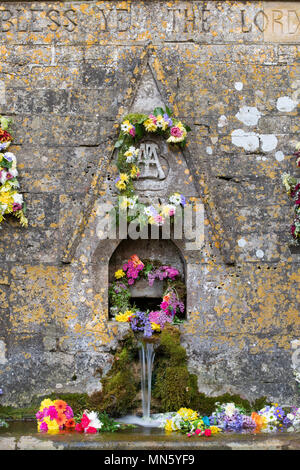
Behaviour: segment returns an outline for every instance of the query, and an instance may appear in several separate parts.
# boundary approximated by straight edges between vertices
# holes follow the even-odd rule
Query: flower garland
[[[184,290],[184,286],[179,279],[179,271],[175,268],[171,266],[163,266],[156,262],[147,261],[142,262],[137,255],[132,255],[128,261],[124,263],[123,267],[115,272],[115,281],[110,285],[109,292],[111,310],[115,315],[115,320],[119,322],[130,322],[132,330],[136,332],[141,332],[146,337],[150,337],[155,332],[160,332],[164,327],[166,323],[180,323],[177,314],[184,314],[184,304],[178,293],[178,286]],[[167,286],[164,292],[162,300],[160,304],[160,310],[147,312],[141,312],[134,306],[130,306],[130,287],[138,280],[143,278],[148,279],[149,286],[153,286],[154,280],[167,281]]]
[[[254,433],[263,432],[270,433],[285,430],[292,432],[300,432],[300,408],[293,407],[288,411],[285,410],[276,403],[265,407],[257,412],[253,412],[248,416],[243,408],[232,403],[216,403],[216,408],[211,416],[199,416],[197,412],[191,409],[181,408],[177,413],[173,413],[163,420],[162,425],[167,432],[174,432],[178,431],[185,434],[189,437],[196,435],[201,436],[209,436],[221,432],[240,432],[245,431]]]
[[[18,173],[17,166],[17,161],[15,155],[7,150],[13,139],[11,135],[8,131],[11,120],[0,115],[0,224],[4,219],[4,215],[12,214],[18,218],[22,226],[27,227],[28,223],[26,216],[25,218],[26,206],[23,200],[23,196],[18,192],[19,184],[17,180]]]
[[[290,228],[290,232],[292,237],[292,244],[298,246],[296,245],[300,245],[300,180],[293,177],[287,173],[282,174],[282,181],[287,193],[294,203],[294,213],[295,215],[294,220]],[[296,145],[296,149],[295,156],[297,156],[297,167],[300,167],[300,141]]]
[[[174,217],[177,208],[180,204],[183,208],[186,203],[184,196],[177,192],[171,195],[167,204],[153,205],[148,206],[140,203],[134,191],[134,181],[139,177],[140,173],[137,163],[139,152],[137,145],[147,133],[162,136],[170,144],[176,144],[183,148],[186,144],[187,133],[191,130],[189,126],[185,125],[180,121],[172,117],[172,113],[167,106],[165,110],[158,106],[150,115],[142,114],[131,114],[125,117],[121,125],[121,130],[115,146],[118,150],[118,158],[117,165],[119,174],[115,181],[115,186],[119,192],[120,196],[120,209],[135,209],[134,216],[128,215],[127,217],[128,223],[132,220],[137,219],[141,225],[147,224],[163,225],[165,221],[166,217]],[[119,212],[116,213],[120,216]]]

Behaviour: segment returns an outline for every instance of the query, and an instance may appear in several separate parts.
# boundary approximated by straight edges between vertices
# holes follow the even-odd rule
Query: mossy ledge
[[[158,339],[156,350],[152,384],[152,411],[157,412],[175,411],[182,407],[189,407],[195,409],[202,415],[209,415],[214,411],[216,402],[232,402],[243,407],[247,412],[256,411],[269,404],[265,396],[251,402],[237,395],[225,394],[212,397],[198,391],[197,376],[188,371],[186,350],[180,345],[180,330],[175,326],[167,324]],[[138,341],[134,334],[130,331],[121,342],[115,354],[113,364],[109,372],[102,380],[102,391],[91,395],[76,393],[55,393],[45,396],[34,397],[28,407],[18,408],[0,405],[0,419],[30,419],[34,418],[42,400],[46,397],[65,400],[73,409],[75,415],[82,413],[85,409],[105,411],[110,415],[116,417],[137,411],[140,407],[141,401],[138,396],[140,389],[140,370],[138,356]]]

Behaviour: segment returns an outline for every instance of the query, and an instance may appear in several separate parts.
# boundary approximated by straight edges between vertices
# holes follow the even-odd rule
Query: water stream
[[[151,406],[151,395],[152,373],[154,358],[155,357],[154,344],[150,342],[145,342],[141,341],[139,344],[139,353],[141,369],[141,387],[142,403],[143,417],[133,416],[135,415],[129,415],[123,418],[119,419],[119,421],[124,423],[131,424],[136,424],[145,427],[159,427],[162,421],[162,417],[157,415],[150,416]]]
[[[139,350],[141,369],[141,385],[142,399],[143,419],[148,421],[150,417],[151,397],[152,371],[155,353],[153,343],[145,342],[147,343],[141,342],[139,344],[140,349]]]

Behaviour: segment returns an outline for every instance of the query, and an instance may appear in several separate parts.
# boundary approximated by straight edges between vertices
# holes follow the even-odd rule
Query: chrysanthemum
[[[55,419],[58,425],[59,426],[61,427],[66,423],[67,419],[64,413],[59,412],[56,418]]]

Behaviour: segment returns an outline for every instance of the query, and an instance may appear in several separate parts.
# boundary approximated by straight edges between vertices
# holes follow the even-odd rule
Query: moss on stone
[[[0,418],[5,419],[34,419],[35,415],[39,408],[41,403],[45,398],[49,398],[53,400],[60,399],[66,401],[72,408],[75,415],[80,414],[86,409],[91,408],[91,404],[90,399],[88,395],[84,393],[53,393],[42,396],[34,396],[31,401],[29,405],[25,407],[20,407],[4,406],[0,405]]]
[[[153,376],[153,396],[161,401],[161,412],[175,411],[182,407],[189,407],[195,409],[202,415],[210,415],[215,409],[217,402],[223,403],[228,402],[232,402],[244,408],[249,413],[252,411],[261,409],[268,404],[266,397],[261,397],[252,403],[238,395],[228,393],[212,397],[198,391],[197,376],[188,372],[186,351],[180,344],[180,332],[178,328],[168,324],[161,333],[161,342],[156,354],[156,369]]]
[[[102,391],[92,394],[90,398],[93,408],[99,411],[105,411],[112,416],[122,416],[134,409],[136,402],[136,397],[138,390],[138,382],[135,378],[133,372],[133,363],[136,358],[137,352],[137,346],[135,338],[131,331],[124,339],[121,346],[115,355],[112,367],[106,376],[102,380]]]

